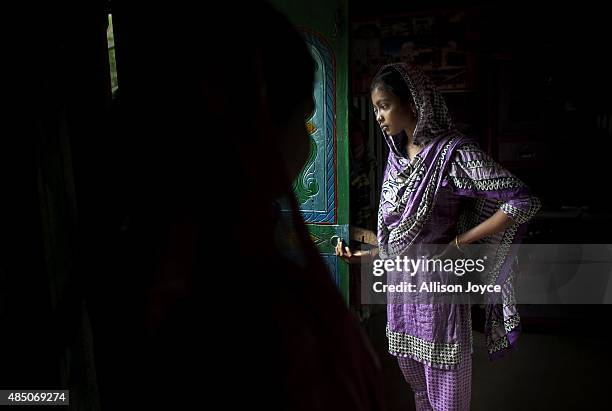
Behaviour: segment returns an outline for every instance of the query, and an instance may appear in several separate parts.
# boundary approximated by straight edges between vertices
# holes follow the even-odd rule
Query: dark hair
[[[266,3],[262,7],[266,8],[267,19],[266,24],[261,27],[257,36],[262,59],[264,81],[265,81],[272,119],[278,123],[284,122],[296,107],[313,94],[313,87],[316,67],[315,62],[303,38],[287,17]]]
[[[408,103],[413,104],[413,100],[412,95],[406,82],[400,73],[392,67],[387,67],[379,72],[372,81],[370,91],[372,92],[377,89],[392,93],[398,97],[402,103]]]

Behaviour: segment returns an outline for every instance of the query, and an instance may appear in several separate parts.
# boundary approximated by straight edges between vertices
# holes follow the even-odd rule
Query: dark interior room
[[[0,383],[0,405],[40,405],[80,411],[193,408],[312,410],[567,410],[605,408],[607,397],[612,291],[612,207],[608,197],[612,135],[612,69],[609,13],[602,3],[358,0],[278,0],[196,5],[97,0],[24,5],[6,14],[6,105],[0,164],[4,196],[1,203],[0,318],[5,327]],[[451,280],[466,280],[456,269],[457,261],[485,259],[482,292],[458,303],[422,302],[445,293],[393,291],[406,276],[399,262],[415,256],[413,249],[453,263]],[[439,271],[415,268],[411,282]]]

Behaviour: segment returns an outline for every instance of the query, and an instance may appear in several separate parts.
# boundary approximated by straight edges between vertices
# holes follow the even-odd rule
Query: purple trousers
[[[414,392],[416,411],[468,411],[470,407],[472,374],[471,341],[471,322],[464,321],[461,330],[461,360],[455,369],[449,370],[432,367],[407,357],[397,357],[399,365],[406,380]]]

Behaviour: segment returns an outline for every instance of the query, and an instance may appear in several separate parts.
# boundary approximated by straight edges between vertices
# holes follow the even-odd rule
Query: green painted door
[[[348,40],[347,35],[348,13],[346,0],[323,0],[299,1],[275,0],[271,2],[290,19],[300,30],[316,62],[317,67],[314,94],[316,106],[315,112],[308,122],[308,127],[311,137],[311,154],[306,165],[294,183],[294,188],[302,213],[314,241],[330,269],[331,273],[347,303],[349,292],[348,266],[335,256],[334,249],[338,237],[348,241],[349,234],[348,223],[349,219],[348,136]]]

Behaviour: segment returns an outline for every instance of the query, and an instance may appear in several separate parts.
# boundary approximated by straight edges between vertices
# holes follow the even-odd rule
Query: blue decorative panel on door
[[[307,120],[307,126],[311,139],[311,152],[306,165],[294,182],[294,191],[298,200],[303,217],[306,223],[314,223],[333,224],[336,220],[336,129],[335,106],[335,65],[333,55],[330,49],[315,33],[303,32],[304,38],[315,61],[316,70],[314,90],[315,110],[312,116]]]
[[[334,282],[338,287],[340,282],[339,280],[338,263],[338,259],[339,258],[334,255],[322,255],[323,258],[332,276],[332,278]]]

